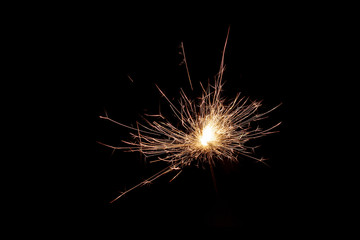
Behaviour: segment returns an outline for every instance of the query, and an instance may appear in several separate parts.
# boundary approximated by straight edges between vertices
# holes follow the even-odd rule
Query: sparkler
[[[179,122],[173,124],[161,113],[151,116],[159,119],[152,121],[145,119],[146,124],[137,123],[136,128],[125,125],[110,118],[106,115],[99,117],[130,129],[134,141],[121,141],[128,146],[120,147],[111,146],[100,142],[99,143],[110,148],[142,153],[147,158],[154,159],[150,162],[164,161],[168,163],[167,167],[154,175],[118,195],[111,203],[117,200],[129,192],[137,188],[148,184],[163,175],[175,171],[179,171],[170,181],[174,180],[182,171],[184,167],[194,163],[199,164],[209,164],[211,171],[215,161],[238,161],[238,154],[263,162],[263,158],[253,157],[254,147],[248,145],[248,141],[270,134],[280,123],[266,129],[262,129],[258,126],[254,127],[254,123],[267,117],[267,114],[279,106],[262,113],[257,112],[262,101],[251,101],[247,98],[240,97],[240,93],[231,101],[227,101],[221,94],[223,85],[222,81],[224,70],[224,57],[229,34],[228,30],[219,71],[215,78],[214,85],[208,84],[207,89],[200,83],[202,94],[199,101],[195,101],[189,98],[181,88],[178,108],[170,101],[163,91],[156,85],[160,93],[168,102],[173,114]],[[187,64],[183,43],[181,45],[191,90],[193,89]]]

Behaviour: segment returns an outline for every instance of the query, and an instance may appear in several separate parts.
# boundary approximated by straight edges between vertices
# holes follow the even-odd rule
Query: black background
[[[186,167],[178,178],[170,183],[173,173],[161,177],[148,186],[138,188],[112,204],[108,203],[123,190],[131,187],[165,167],[162,163],[147,164],[139,153],[114,152],[110,149],[95,143],[96,165],[96,203],[103,215],[101,220],[109,230],[120,231],[128,226],[149,226],[182,228],[195,227],[230,228],[253,231],[290,231],[294,233],[317,229],[335,212],[329,211],[326,204],[330,189],[334,189],[335,177],[325,170],[330,163],[328,158],[321,152],[322,147],[317,136],[321,135],[326,123],[326,111],[323,106],[324,101],[330,101],[331,94],[323,94],[331,83],[324,75],[324,59],[331,58],[333,52],[328,50],[326,26],[319,23],[311,26],[300,21],[263,22],[259,24],[232,24],[225,56],[226,70],[224,76],[225,85],[223,95],[231,99],[239,92],[253,100],[263,99],[263,111],[281,103],[281,107],[272,112],[269,118],[260,123],[264,127],[282,121],[279,132],[254,142],[261,145],[256,154],[267,158],[269,167],[248,158],[239,157],[239,163],[218,163],[214,169],[218,192],[214,188],[209,168]],[[144,113],[155,114],[160,107],[163,114],[171,117],[170,110],[156,88],[155,83],[176,103],[181,87],[191,97],[196,98],[200,92],[199,81],[205,84],[218,72],[223,48],[229,24],[196,23],[170,24],[152,24],[112,25],[104,23],[94,42],[99,77],[95,81],[95,116],[96,140],[107,144],[119,146],[122,140],[131,140],[128,129],[98,118],[106,111],[111,119],[134,126]],[[194,93],[190,89],[184,65],[180,65],[182,60],[180,42],[184,43],[189,69],[194,87]]]

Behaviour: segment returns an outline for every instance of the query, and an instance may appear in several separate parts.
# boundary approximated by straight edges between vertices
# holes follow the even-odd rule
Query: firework
[[[229,101],[221,96],[223,84],[222,80],[224,71],[224,56],[228,38],[227,34],[219,70],[213,85],[209,84],[206,88],[200,83],[202,90],[201,98],[196,101],[188,98],[184,91],[180,91],[181,96],[178,106],[171,102],[164,92],[156,85],[161,95],[165,98],[177,120],[176,124],[171,123],[163,114],[151,115],[157,119],[153,121],[146,119],[144,124],[138,123],[136,128],[125,125],[110,118],[106,115],[99,117],[131,129],[132,141],[122,141],[128,146],[117,147],[99,143],[110,148],[139,152],[152,162],[163,161],[169,163],[166,168],[122,193],[110,202],[115,201],[134,189],[150,183],[161,176],[170,172],[177,171],[177,173],[171,180],[175,179],[181,172],[183,167],[193,164],[200,165],[209,164],[211,169],[216,161],[238,161],[238,156],[242,155],[263,162],[263,158],[253,157],[254,147],[248,145],[248,141],[270,134],[280,123],[266,129],[262,129],[258,126],[254,126],[254,123],[265,118],[267,114],[277,107],[265,112],[259,113],[258,109],[261,105],[261,101],[252,101],[237,94],[233,100]],[[193,88],[186,60],[183,43],[181,45],[191,90]]]

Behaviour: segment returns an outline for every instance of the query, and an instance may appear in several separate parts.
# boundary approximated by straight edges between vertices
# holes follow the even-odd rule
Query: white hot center
[[[216,140],[215,139],[215,132],[212,126],[211,125],[207,125],[207,127],[206,125],[202,131],[202,135],[200,139],[200,141],[203,146],[207,146],[209,142]]]

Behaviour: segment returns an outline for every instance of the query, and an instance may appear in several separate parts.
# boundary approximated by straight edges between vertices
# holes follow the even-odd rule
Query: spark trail
[[[216,161],[238,161],[238,156],[242,155],[263,162],[264,158],[258,158],[253,155],[254,148],[247,143],[251,140],[259,138],[274,132],[273,129],[277,127],[280,123],[266,129],[262,129],[258,126],[254,127],[254,123],[267,117],[268,113],[272,111],[280,105],[260,114],[258,110],[261,105],[261,101],[252,101],[237,94],[233,100],[229,101],[221,96],[223,84],[222,82],[224,70],[224,57],[229,34],[228,32],[222,54],[220,68],[213,85],[208,84],[206,88],[200,83],[202,90],[201,98],[196,101],[189,98],[181,88],[179,106],[171,102],[162,90],[156,85],[161,95],[165,98],[178,122],[173,123],[160,113],[156,115],[159,120],[151,121],[145,118],[145,124],[137,123],[137,129],[110,119],[107,115],[99,117],[130,129],[134,141],[122,141],[127,145],[123,147],[112,146],[98,142],[107,147],[141,153],[153,162],[161,161],[167,162],[168,166],[159,172],[129,189],[123,192],[110,202],[114,202],[129,192],[139,187],[149,184],[161,176],[174,171],[179,171],[171,181],[179,175],[184,167],[193,164],[209,164],[211,169]],[[192,84],[185,56],[183,44],[181,45],[185,63],[191,89]]]

